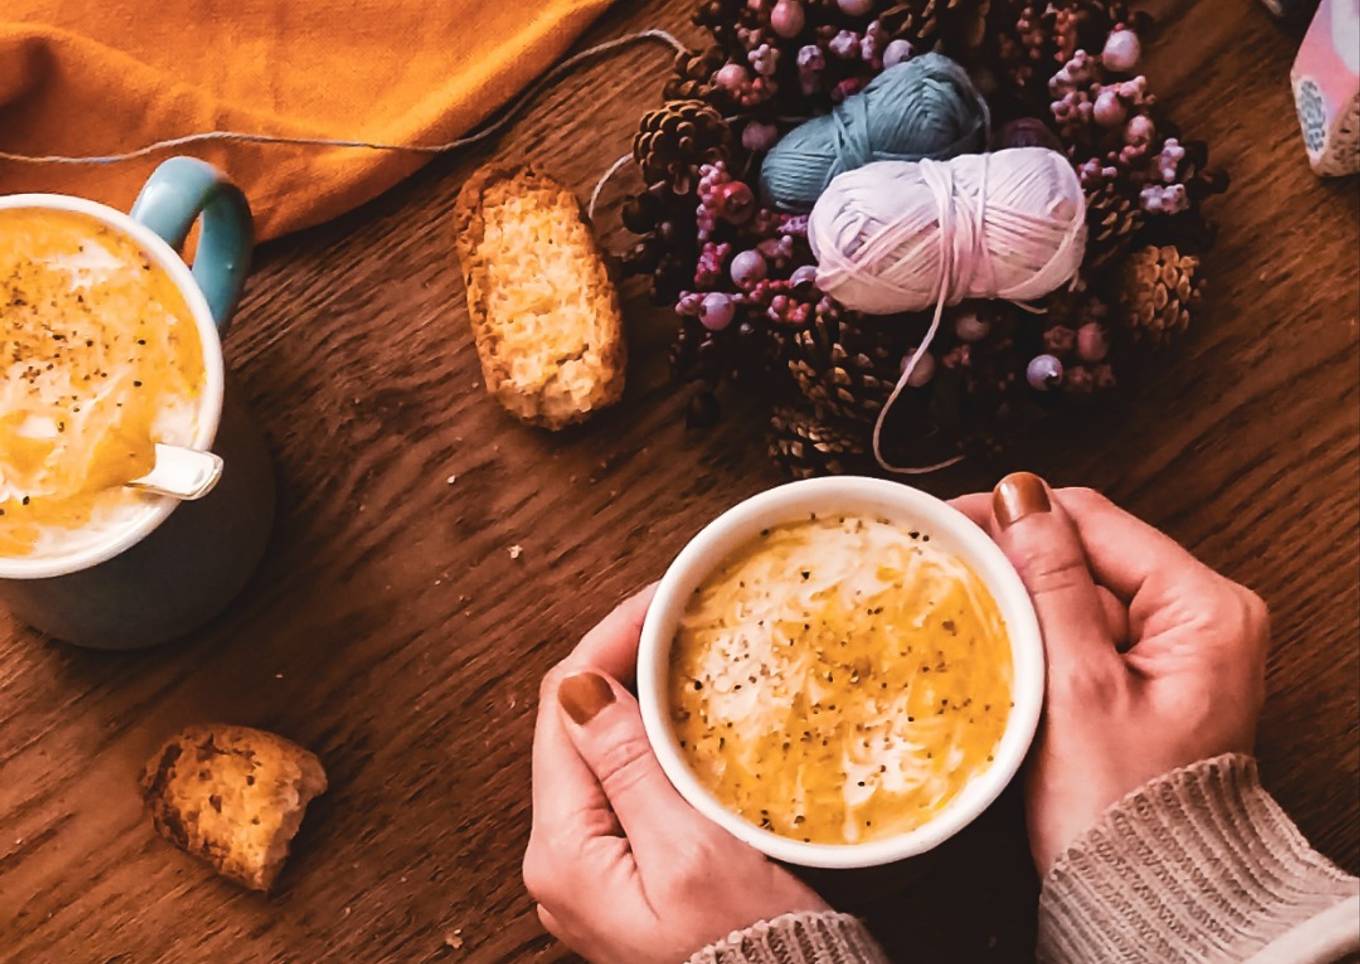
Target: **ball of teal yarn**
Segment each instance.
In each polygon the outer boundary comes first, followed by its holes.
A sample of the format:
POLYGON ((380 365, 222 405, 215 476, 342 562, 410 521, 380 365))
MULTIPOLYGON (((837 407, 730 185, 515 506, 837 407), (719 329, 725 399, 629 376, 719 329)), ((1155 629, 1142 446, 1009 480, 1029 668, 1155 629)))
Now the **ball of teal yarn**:
POLYGON ((945 55, 930 52, 884 70, 860 92, 847 98, 829 114, 815 117, 787 133, 767 154, 760 173, 760 186, 766 198, 781 211, 808 212, 834 176, 874 161, 895 160, 946 159, 963 153, 976 153, 986 150, 990 120, 988 107, 963 68, 945 55))

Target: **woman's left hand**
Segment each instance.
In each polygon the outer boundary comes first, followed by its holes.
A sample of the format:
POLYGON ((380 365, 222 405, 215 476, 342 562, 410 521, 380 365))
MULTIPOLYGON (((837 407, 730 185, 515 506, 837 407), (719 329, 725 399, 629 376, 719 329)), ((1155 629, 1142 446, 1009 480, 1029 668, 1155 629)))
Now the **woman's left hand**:
POLYGON ((523 867, 524 879, 546 930, 591 961, 625 964, 676 963, 733 931, 790 912, 828 910, 821 898, 796 878, 697 813, 671 786, 650 748, 635 699, 625 686, 634 676, 641 625, 653 592, 650 588, 624 602, 584 637, 573 653, 549 673, 542 684, 533 751, 533 828, 523 867))

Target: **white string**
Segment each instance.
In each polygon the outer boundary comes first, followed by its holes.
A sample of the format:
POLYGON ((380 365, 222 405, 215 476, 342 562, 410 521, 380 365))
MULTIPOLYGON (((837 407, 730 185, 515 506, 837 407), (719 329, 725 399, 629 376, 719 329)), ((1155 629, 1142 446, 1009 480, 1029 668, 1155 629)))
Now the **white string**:
MULTIPOLYGON (((594 221, 594 212, 601 194, 607 184, 629 161, 633 154, 629 153, 618 158, 602 175, 597 181, 591 193, 587 207, 587 219, 594 221)), ((803 122, 810 118, 804 117, 789 117, 781 116, 774 119, 778 122, 793 125, 803 122)), ((748 174, 755 158, 754 154, 748 153, 744 175, 748 174)), ((730 124, 740 121, 744 115, 732 115, 723 118, 730 124)))
POLYGON ((0 151, 0 160, 29 164, 89 165, 113 164, 137 159, 166 150, 210 142, 252 143, 343 148, 435 154, 444 153, 483 141, 504 129, 543 89, 577 66, 598 56, 641 42, 655 41, 668 45, 678 52, 687 52, 688 48, 676 37, 664 29, 654 28, 603 42, 583 50, 560 62, 530 85, 521 95, 509 104, 499 118, 471 134, 440 144, 401 144, 353 139, 279 135, 229 130, 215 130, 188 134, 156 141, 129 151, 98 155, 33 155, 0 151))
POLYGON ((591 193, 587 207, 587 219, 593 222, 595 209, 599 198, 608 181, 632 159, 633 155, 629 152, 621 156, 613 162, 603 175, 598 179, 591 193))
MULTIPOLYGON (((892 392, 876 417, 872 439, 873 454, 880 467, 892 473, 908 475, 927 474, 956 464, 964 459, 962 454, 928 466, 894 466, 882 455, 881 436, 887 414, 907 385, 917 365, 936 337, 948 296, 956 259, 952 239, 953 210, 950 202, 954 189, 953 169, 926 159, 922 161, 924 179, 935 197, 939 214, 941 272, 935 310, 927 333, 903 369, 892 392)), ((981 218, 986 202, 979 206, 979 224, 974 236, 973 255, 979 255, 976 241, 981 235, 981 218)), ((986 177, 989 166, 988 155, 984 155, 981 195, 985 198, 986 177)), ((990 261, 984 248, 979 257, 990 261)))
POLYGON ((882 455, 881 436, 888 415, 937 335, 945 307, 969 297, 1001 298, 1033 311, 1024 301, 1047 294, 1069 280, 1074 284, 1085 243, 1085 202, 1074 171, 1065 159, 1038 148, 955 158, 951 161, 889 162, 873 164, 837 178, 812 212, 808 238, 818 262, 818 286, 851 308, 879 314, 920 309, 934 303, 934 316, 923 340, 911 355, 874 423, 873 452, 879 466, 890 473, 912 475, 935 471, 963 460, 962 454, 930 466, 895 466, 882 455), (991 168, 994 158, 1003 174, 998 198, 991 198, 991 168), (1072 204, 1059 218, 1047 213, 1055 199, 1072 204), (976 182, 960 185, 957 175, 967 171, 976 182), (928 257, 931 231, 935 234, 935 259, 928 257), (960 221, 961 208, 971 208, 971 219, 960 221))

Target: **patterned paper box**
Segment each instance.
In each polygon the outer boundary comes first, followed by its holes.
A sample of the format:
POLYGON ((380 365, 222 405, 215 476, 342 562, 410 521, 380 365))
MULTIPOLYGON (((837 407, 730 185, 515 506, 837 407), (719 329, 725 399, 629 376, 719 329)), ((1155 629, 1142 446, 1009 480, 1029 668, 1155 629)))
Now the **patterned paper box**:
POLYGON ((1322 0, 1297 56, 1291 74, 1296 107, 1310 164, 1318 174, 1326 177, 1360 172, 1360 0, 1322 0))

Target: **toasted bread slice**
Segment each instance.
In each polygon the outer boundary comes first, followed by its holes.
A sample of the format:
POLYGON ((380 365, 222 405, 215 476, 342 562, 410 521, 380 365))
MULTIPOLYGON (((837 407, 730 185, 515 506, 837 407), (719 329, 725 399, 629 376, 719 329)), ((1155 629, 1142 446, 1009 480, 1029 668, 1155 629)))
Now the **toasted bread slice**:
POLYGON ((148 762, 141 776, 143 795, 158 832, 185 851, 208 862, 219 873, 253 889, 263 891, 270 889, 288 854, 289 843, 298 830, 308 803, 328 787, 324 771, 316 755, 281 737, 248 727, 224 725, 190 725, 165 743, 148 762))
POLYGON ((618 297, 605 263, 573 193, 529 166, 492 165, 477 170, 462 188, 455 207, 457 230, 456 247, 467 292, 468 311, 487 389, 510 412, 528 423, 556 429, 580 420, 621 398, 626 354, 618 297))

